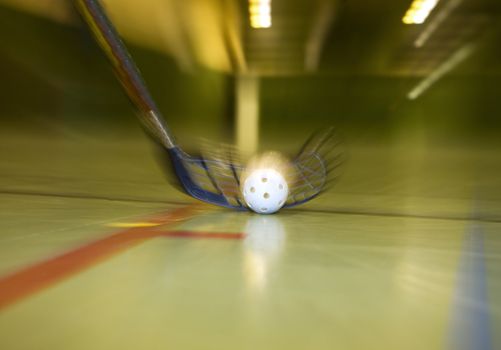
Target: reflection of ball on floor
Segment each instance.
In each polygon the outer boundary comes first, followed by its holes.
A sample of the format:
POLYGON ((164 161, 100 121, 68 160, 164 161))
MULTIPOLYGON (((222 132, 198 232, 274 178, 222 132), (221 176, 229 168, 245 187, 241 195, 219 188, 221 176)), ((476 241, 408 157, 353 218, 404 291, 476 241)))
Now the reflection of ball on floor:
POLYGON ((280 216, 260 215, 254 215, 249 218, 244 231, 246 235, 244 241, 244 246, 247 252, 248 251, 268 259, 276 257, 281 251, 285 243, 286 235, 286 230, 284 225, 280 220, 280 216))
POLYGON ((263 169, 256 169, 251 171, 244 181, 242 191, 246 204, 255 212, 263 214, 270 214, 279 210, 284 204, 287 199, 288 193, 288 185, 283 175, 277 170, 270 168, 265 168, 263 169))

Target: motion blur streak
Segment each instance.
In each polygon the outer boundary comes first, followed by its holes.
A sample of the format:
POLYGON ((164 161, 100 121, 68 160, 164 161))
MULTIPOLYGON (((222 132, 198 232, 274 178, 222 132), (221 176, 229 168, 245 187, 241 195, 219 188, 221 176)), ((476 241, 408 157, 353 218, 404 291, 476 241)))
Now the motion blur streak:
POLYGON ((429 23, 424 29, 415 41, 414 44, 418 48, 423 46, 427 42, 430 37, 439 27, 443 21, 447 19, 451 12, 461 4, 462 0, 449 0, 444 6, 429 23))
POLYGON ((314 72, 318 67, 322 52, 323 45, 333 21, 334 13, 334 6, 331 0, 323 0, 319 3, 313 24, 308 40, 307 38, 305 53, 305 69, 309 72, 314 72))
POLYGON ((421 95, 435 83, 446 74, 454 69, 458 65, 470 56, 474 52, 475 48, 475 44, 467 44, 452 54, 449 59, 442 64, 434 71, 411 90, 407 95, 408 99, 413 100, 417 99, 421 95))

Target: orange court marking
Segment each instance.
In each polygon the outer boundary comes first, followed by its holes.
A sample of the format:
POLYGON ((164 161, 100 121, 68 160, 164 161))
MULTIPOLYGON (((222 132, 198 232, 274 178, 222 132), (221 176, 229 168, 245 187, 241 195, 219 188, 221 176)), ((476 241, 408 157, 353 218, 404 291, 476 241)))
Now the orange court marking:
POLYGON ((164 213, 151 219, 150 223, 158 225, 149 227, 135 227, 120 231, 102 239, 90 243, 49 259, 27 267, 7 276, 0 278, 0 310, 22 299, 51 286, 58 282, 75 274, 116 254, 138 245, 150 239, 158 237, 212 238, 219 239, 243 239, 243 234, 182 231, 164 231, 158 230, 158 226, 173 225, 189 219, 196 215, 198 206, 193 205, 164 213))

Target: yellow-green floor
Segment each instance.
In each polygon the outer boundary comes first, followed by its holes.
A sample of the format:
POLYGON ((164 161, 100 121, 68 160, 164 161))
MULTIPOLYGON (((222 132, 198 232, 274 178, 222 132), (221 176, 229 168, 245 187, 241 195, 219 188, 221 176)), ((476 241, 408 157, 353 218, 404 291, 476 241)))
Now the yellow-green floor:
POLYGON ((501 207, 496 150, 430 149, 421 144, 401 142, 376 145, 347 144, 349 158, 338 186, 308 205, 269 216, 234 212, 199 204, 171 188, 155 158, 155 151, 140 132, 126 138, 63 131, 22 133, 6 128, 0 139, 0 286, 0 349, 492 349, 501 348, 501 207), (123 237, 131 232, 139 238, 134 242, 119 240, 106 246, 107 252, 94 248, 110 237, 123 237), (96 254, 74 269, 82 249, 96 254), (23 293, 13 296, 9 283, 24 286, 23 293), (16 280, 14 276, 28 276, 34 280, 16 280), (67 272, 50 279, 55 270, 67 272))

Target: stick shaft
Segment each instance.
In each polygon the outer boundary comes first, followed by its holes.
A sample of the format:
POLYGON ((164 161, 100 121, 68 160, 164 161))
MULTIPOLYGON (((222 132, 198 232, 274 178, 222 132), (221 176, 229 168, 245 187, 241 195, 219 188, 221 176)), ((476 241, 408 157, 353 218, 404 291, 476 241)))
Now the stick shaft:
POLYGON ((169 149, 175 147, 175 143, 173 138, 136 65, 119 35, 100 3, 96 0, 74 0, 77 8, 88 25, 92 33, 108 59, 111 63, 118 79, 129 97, 138 111, 138 117, 143 124, 163 145, 169 149))

